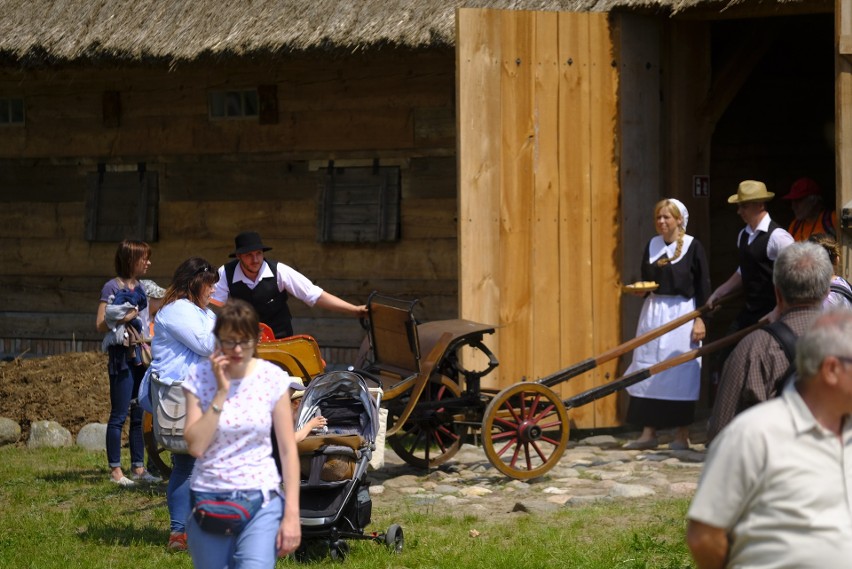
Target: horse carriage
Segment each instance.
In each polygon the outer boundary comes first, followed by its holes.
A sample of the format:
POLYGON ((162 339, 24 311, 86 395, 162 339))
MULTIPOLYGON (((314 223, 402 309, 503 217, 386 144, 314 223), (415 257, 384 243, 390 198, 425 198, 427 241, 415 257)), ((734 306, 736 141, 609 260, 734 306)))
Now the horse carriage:
MULTIPOLYGON (((382 386, 381 406, 388 411, 386 437, 391 448, 408 464, 425 469, 436 467, 453 457, 470 435, 477 434, 491 464, 506 476, 522 480, 540 477, 557 464, 568 443, 570 431, 568 410, 602 398, 669 368, 713 352, 734 343, 764 322, 699 348, 563 400, 552 388, 619 356, 690 321, 711 309, 706 305, 601 354, 534 381, 520 382, 501 390, 483 388, 480 381, 498 366, 498 360, 484 343, 484 337, 493 333, 496 327, 463 319, 442 320, 418 323, 413 315, 417 301, 401 300, 373 293, 368 300, 367 334, 353 368, 376 380, 382 386), (487 363, 479 370, 464 367, 461 354, 463 348, 479 352, 487 363)), ((317 343, 309 335, 276 340, 267 332, 258 345, 258 355, 279 365, 292 375, 302 377, 306 383, 325 368, 317 343)), ((151 434, 150 417, 146 416, 144 432, 149 453, 166 474, 168 469, 151 434)))

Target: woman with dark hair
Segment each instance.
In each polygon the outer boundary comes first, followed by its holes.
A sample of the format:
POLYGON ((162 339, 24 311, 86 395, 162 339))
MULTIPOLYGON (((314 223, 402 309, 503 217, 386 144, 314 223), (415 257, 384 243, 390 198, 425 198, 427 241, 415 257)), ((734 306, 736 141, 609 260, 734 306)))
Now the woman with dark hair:
POLYGON ((255 356, 260 319, 254 308, 245 301, 231 298, 219 311, 214 331, 217 341, 217 351, 205 362, 193 367, 183 387, 186 396, 187 414, 184 436, 192 455, 198 458, 190 481, 193 513, 188 522, 189 549, 195 567, 237 567, 258 569, 275 567, 277 556, 293 552, 300 542, 299 493, 299 465, 290 406, 291 389, 302 385, 290 381, 290 376, 279 367, 255 356), (205 505, 217 503, 240 504, 247 519, 241 526, 226 530, 208 522, 203 512, 205 505), (273 427, 281 460, 284 485, 272 455, 273 427))
MULTIPOLYGON (((151 412, 150 390, 183 382, 194 365, 210 356, 214 352, 215 342, 213 331, 215 315, 207 306, 215 284, 218 279, 218 273, 205 259, 193 257, 183 262, 176 270, 164 297, 162 307, 157 311, 154 321, 154 334, 152 342, 153 359, 140 389, 140 399, 147 410, 151 412), (156 376, 156 385, 151 378, 152 374, 156 376)), ((168 549, 175 551, 183 551, 187 549, 185 525, 190 511, 189 480, 195 460, 190 454, 172 453, 172 469, 167 490, 167 501, 170 517, 170 534, 168 549)))
POLYGON ((142 431, 143 409, 131 402, 138 389, 145 370, 141 363, 131 356, 125 341, 126 330, 147 307, 147 296, 138 279, 147 272, 150 265, 151 248, 143 241, 124 240, 117 247, 114 262, 116 276, 105 283, 102 289, 96 317, 96 329, 105 335, 104 348, 108 355, 108 371, 110 383, 110 413, 106 434, 106 449, 111 481, 123 487, 134 486, 137 481, 156 482, 161 480, 147 472, 144 466, 144 445, 142 431), (129 438, 131 469, 131 478, 126 477, 121 467, 121 448, 122 430, 129 413, 130 417, 129 438))

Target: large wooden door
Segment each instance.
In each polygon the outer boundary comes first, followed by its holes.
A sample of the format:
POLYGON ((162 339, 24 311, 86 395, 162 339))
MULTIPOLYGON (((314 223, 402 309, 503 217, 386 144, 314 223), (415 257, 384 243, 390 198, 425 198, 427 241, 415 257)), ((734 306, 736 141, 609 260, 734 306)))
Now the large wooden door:
MULTIPOLYGON (((620 197, 616 138, 617 124, 617 73, 609 15, 600 13, 570 13, 461 9, 457 13, 457 101, 459 177, 460 306, 462 317, 501 326, 490 342, 501 363, 490 385, 500 387, 545 376, 620 343, 620 197)), ((573 425, 584 428, 618 425, 614 395, 571 412, 573 425)), ((564 398, 615 378, 616 362, 611 362, 556 388, 564 398)))

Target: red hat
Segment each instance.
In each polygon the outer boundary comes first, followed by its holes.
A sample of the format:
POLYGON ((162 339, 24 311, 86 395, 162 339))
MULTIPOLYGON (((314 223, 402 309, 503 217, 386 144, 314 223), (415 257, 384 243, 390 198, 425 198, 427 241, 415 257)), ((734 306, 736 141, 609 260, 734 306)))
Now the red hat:
POLYGON ((804 177, 795 181, 792 185, 789 193, 785 195, 782 199, 789 200, 795 200, 814 195, 821 196, 822 192, 817 183, 813 180, 809 178, 804 177))

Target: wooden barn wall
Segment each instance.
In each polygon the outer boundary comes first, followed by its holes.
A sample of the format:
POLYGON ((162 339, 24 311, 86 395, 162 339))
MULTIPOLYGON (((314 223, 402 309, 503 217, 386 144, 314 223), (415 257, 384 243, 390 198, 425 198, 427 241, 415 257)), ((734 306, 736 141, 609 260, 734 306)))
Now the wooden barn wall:
MULTIPOLYGON (((489 378, 491 386, 508 386, 524 379, 533 380, 604 351, 620 342, 620 197, 616 151, 617 109, 617 73, 610 20, 606 14, 545 13, 462 9, 458 13, 457 49, 459 144, 460 309, 463 317, 501 326, 489 341, 502 364, 489 378)), ((618 423, 614 396, 571 410, 572 424, 582 428, 614 426, 618 423)), ((610 362, 555 388, 565 397, 614 379, 616 362, 610 362)))
MULTIPOLYGON (((84 240, 86 179, 103 163, 108 170, 133 171, 140 162, 159 177, 159 239, 154 243, 149 277, 166 286, 175 267, 188 256, 199 255, 218 265, 227 260, 236 232, 255 228, 272 248, 271 257, 294 266, 325 289, 353 302, 364 303, 372 290, 421 301, 419 316, 424 319, 456 318, 458 276, 453 53, 447 51, 375 53, 333 58, 308 57, 179 65, 174 69, 145 67, 0 70, 0 94, 26 99, 26 126, 2 128, 0 139, 0 246, 0 354, 35 354, 95 348, 99 342, 93 320, 101 286, 113 273, 114 244, 84 240), (316 242, 318 171, 334 159, 335 166, 371 166, 376 158, 382 166, 400 166, 402 182, 401 237, 396 243, 334 244, 316 242), (258 124, 258 120, 209 120, 206 97, 209 89, 250 89, 261 85, 277 86, 278 121, 274 124, 258 124), (103 126, 103 92, 119 91, 121 112, 119 127, 103 126)), ((298 331, 316 335, 330 362, 350 363, 364 334, 358 322, 290 301, 298 331)))
MULTIPOLYGON (((836 0, 835 23, 835 44, 838 48, 835 57, 835 72, 836 76, 835 97, 836 122, 835 133, 837 144, 835 153, 836 157, 836 196, 839 209, 838 219, 840 220, 843 208, 852 209, 852 3, 846 0, 836 0)), ((847 229, 838 233, 842 249, 840 274, 848 280, 852 278, 852 233, 847 229)))

